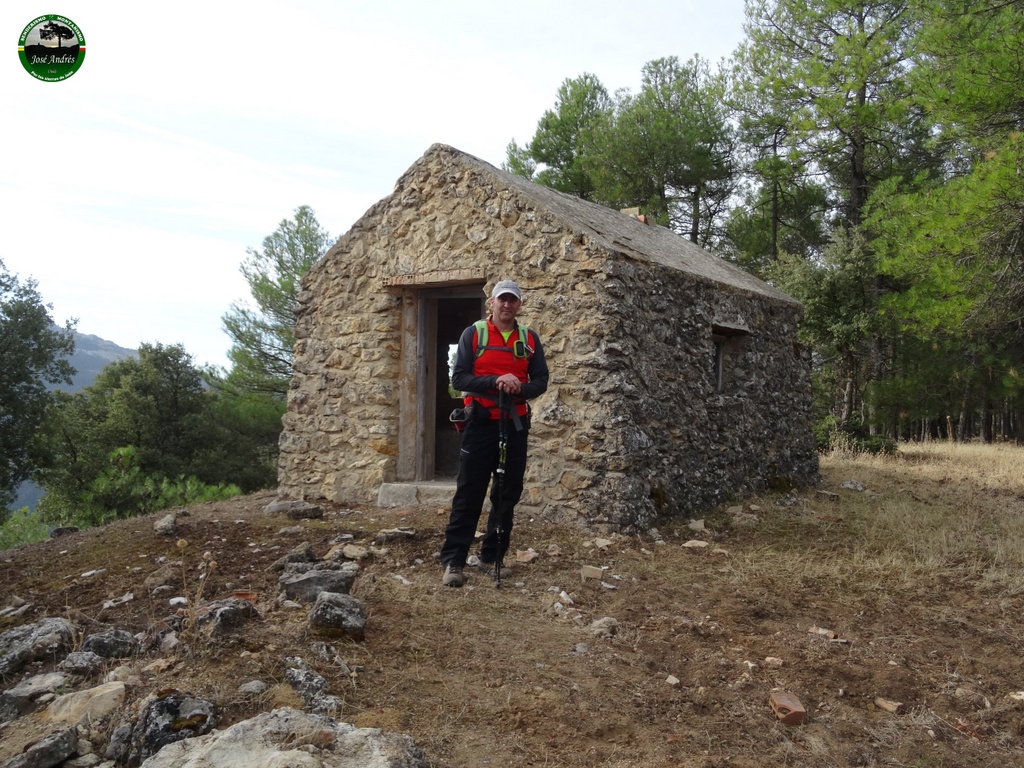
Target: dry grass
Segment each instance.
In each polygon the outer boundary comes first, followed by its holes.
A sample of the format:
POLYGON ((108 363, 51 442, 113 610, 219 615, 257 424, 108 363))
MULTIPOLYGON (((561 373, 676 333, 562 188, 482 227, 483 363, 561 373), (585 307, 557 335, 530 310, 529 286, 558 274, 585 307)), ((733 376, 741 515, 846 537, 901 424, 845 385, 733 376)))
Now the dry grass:
MULTIPOLYGON (((365 562, 354 590, 370 614, 364 643, 325 642, 308 632, 304 611, 289 611, 274 603, 276 578, 266 567, 298 542, 277 533, 291 522, 262 514, 265 496, 197 507, 178 523, 194 552, 209 551, 218 564, 203 585, 205 597, 220 597, 243 584, 260 592, 263 620, 182 657, 186 660, 135 693, 171 686, 221 699, 227 721, 296 701, 282 681, 280 663, 285 656, 302 656, 345 702, 339 717, 359 725, 411 733, 436 768, 501 764, 614 768, 658 766, 998 766, 1024 764, 1024 705, 1006 695, 1024 689, 1021 617, 1024 607, 1024 450, 1018 447, 935 444, 902 447, 897 457, 833 455, 822 458, 822 485, 790 495, 746 499, 741 506, 759 521, 747 525, 725 507, 706 516, 707 531, 692 531, 685 521, 660 521, 661 537, 617 536, 602 550, 591 533, 524 518, 517 521, 513 544, 545 553, 556 544, 560 553, 520 566, 501 591, 478 575, 462 590, 443 589, 436 561, 447 511, 427 508, 394 510, 336 508, 322 521, 308 521, 302 536, 321 554, 339 532, 368 545, 378 530, 404 524, 417 530, 414 540, 387 543, 387 552, 365 562), (811 715, 803 727, 781 726, 766 702, 773 687, 799 696, 811 715), (236 696, 238 684, 257 677, 276 685, 263 697, 236 696), (589 626, 605 616, 620 622, 611 639, 596 637, 589 626), (604 566, 607 586, 579 578, 581 565, 604 566), (905 704, 898 716, 875 707, 876 696, 905 704), (844 644, 807 632, 813 626, 829 628, 844 644), (705 550, 681 546, 692 537, 710 542, 705 550), (555 608, 562 590, 574 605, 555 608), (841 487, 848 480, 862 484, 862 492, 841 487)), ((98 616, 94 607, 133 588, 146 575, 133 570, 160 555, 176 555, 172 542, 154 538, 146 521, 130 521, 10 553, 0 573, 0 603, 15 593, 58 615, 70 604, 90 623, 143 628, 165 609, 147 598, 98 616), (103 579, 66 577, 108 563, 103 579)))

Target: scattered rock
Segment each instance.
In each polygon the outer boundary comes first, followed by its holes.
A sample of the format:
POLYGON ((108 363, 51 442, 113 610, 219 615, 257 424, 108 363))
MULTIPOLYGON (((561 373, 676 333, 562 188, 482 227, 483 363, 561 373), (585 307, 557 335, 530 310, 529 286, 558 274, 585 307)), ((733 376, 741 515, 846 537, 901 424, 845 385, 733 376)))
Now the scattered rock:
POLYGON ((129 763, 136 765, 160 751, 163 747, 185 739, 208 733, 216 725, 216 710, 212 703, 178 691, 172 691, 150 702, 144 707, 132 732, 129 750, 129 763))
POLYGON ((55 699, 44 712, 44 719, 54 723, 75 726, 85 721, 95 721, 108 716, 122 704, 125 698, 125 684, 121 682, 108 682, 90 689, 66 694, 55 699))
POLYGON ((783 691, 774 691, 770 693, 769 702, 778 719, 785 725, 799 725, 805 721, 807 714, 806 710, 798 698, 793 694, 783 691))
POLYGON ((522 563, 529 563, 539 557, 539 553, 531 548, 524 550, 516 550, 516 561, 522 563))
POLYGON ((0 610, 0 618, 5 618, 18 616, 28 611, 32 604, 23 602, 19 605, 11 605, 0 610))
POLYGON ((313 629, 325 634, 349 637, 355 640, 363 640, 365 635, 366 613, 362 602, 348 594, 322 591, 318 596, 309 616, 309 625, 313 629))
POLYGON ((55 691, 67 683, 69 677, 65 674, 56 672, 31 677, 21 682, 14 687, 0 693, 0 723, 15 719, 36 708, 40 699, 55 691))
POLYGON ((132 634, 124 630, 115 629, 89 635, 82 642, 81 651, 90 652, 104 658, 111 659, 129 658, 136 655, 140 649, 139 643, 132 634))
POLYGON ((78 740, 77 729, 69 728, 49 735, 31 745, 20 754, 5 763, 2 768, 48 768, 59 765, 69 758, 76 754, 78 740))
POLYGON ((695 539, 693 539, 686 542, 681 546, 685 548, 700 549, 706 548, 709 546, 709 542, 704 541, 695 539))
POLYGON ((173 536, 177 534, 176 517, 175 513, 170 513, 158 520, 153 526, 155 534, 163 536, 173 536))
POLYGON ((287 598, 306 603, 314 603, 321 592, 328 592, 346 594, 350 592, 358 571, 358 566, 348 568, 331 563, 321 563, 317 568, 308 570, 290 569, 280 577, 279 582, 287 598))
POLYGON ((336 696, 327 693, 328 683, 322 676, 309 669, 308 665, 300 657, 287 657, 285 661, 284 678, 302 699, 306 707, 318 714, 332 715, 339 711, 344 702, 336 696))
POLYGON ((317 558, 310 543, 307 541, 298 545, 285 555, 273 563, 273 564, 266 569, 271 572, 283 571, 290 563, 309 563, 316 562, 317 558))
POLYGON ((60 618, 46 618, 34 624, 23 625, 0 633, 0 677, 8 676, 29 662, 57 656, 71 646, 74 636, 74 626, 65 620, 60 618))
POLYGON ((404 539, 409 540, 414 539, 416 534, 414 529, 407 527, 395 527, 397 528, 380 530, 374 540, 382 543, 398 539, 404 539))
POLYGON ((617 633, 620 625, 618 621, 610 617, 604 617, 591 623, 589 628, 596 637, 605 638, 613 638, 617 633))
POLYGON ((202 607, 196 617, 196 627, 209 626, 209 633, 215 634, 225 630, 239 627, 251 620, 261 618, 260 613, 252 603, 246 600, 228 599, 215 601, 202 607))
POLYGON ((266 692, 270 687, 269 683, 259 680, 253 680, 239 686, 237 692, 242 695, 258 696, 266 692))
POLYGON ((143 585, 146 591, 151 593, 156 589, 163 586, 168 586, 176 582, 180 582, 182 575, 179 564, 166 563, 150 574, 144 580, 143 585))
POLYGON ((144 768, 179 768, 184 765, 195 766, 316 766, 320 768, 426 768, 427 762, 422 751, 409 736, 373 728, 361 728, 320 715, 304 713, 290 708, 281 708, 233 725, 226 729, 197 738, 171 744, 145 762, 144 768))
POLYGON ((79 651, 68 654, 63 661, 59 664, 59 668, 70 673, 90 676, 95 674, 101 670, 106 660, 97 654, 90 651, 79 651))
POLYGON ((863 492, 865 489, 862 483, 858 481, 854 480, 848 480, 841 483, 840 487, 847 490, 851 490, 857 492, 863 492))
POLYGON ((587 565, 583 565, 581 568, 581 577, 583 581, 591 580, 595 579, 599 580, 604 576, 604 571, 601 567, 587 565))

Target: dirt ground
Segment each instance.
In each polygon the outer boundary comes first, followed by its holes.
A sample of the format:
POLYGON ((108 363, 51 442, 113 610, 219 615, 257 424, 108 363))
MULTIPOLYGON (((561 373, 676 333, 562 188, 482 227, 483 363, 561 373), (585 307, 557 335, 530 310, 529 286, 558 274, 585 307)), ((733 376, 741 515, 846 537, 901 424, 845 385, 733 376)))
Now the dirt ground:
MULTIPOLYGON (((170 612, 167 595, 147 596, 141 582, 163 559, 183 561, 180 594, 215 598, 251 588, 262 618, 212 643, 192 635, 165 672, 143 674, 128 695, 133 702, 158 689, 175 688, 218 702, 224 725, 281 705, 302 706, 283 680, 283 658, 297 655, 330 681, 330 692, 345 701, 339 720, 411 734, 436 768, 511 765, 554 766, 972 766, 1024 766, 1024 679, 1019 542, 1004 530, 993 536, 988 520, 1024 518, 1024 487, 993 487, 990 480, 950 469, 934 473, 937 460, 908 453, 890 461, 824 460, 820 487, 746 500, 705 516, 704 529, 688 520, 662 524, 656 536, 604 536, 521 517, 512 537, 516 549, 538 553, 530 563, 514 562, 515 574, 498 589, 480 573, 461 589, 443 588, 437 558, 447 511, 439 508, 382 509, 327 506, 324 519, 296 521, 262 512, 272 495, 260 494, 179 511, 177 538, 159 537, 152 517, 131 520, 0 553, 0 609, 20 597, 32 607, 16 619, 0 619, 0 630, 48 616, 69 617, 85 634, 109 627, 140 631, 170 612), (304 540, 322 557, 341 533, 377 551, 365 559, 352 593, 364 602, 369 616, 364 642, 324 640, 308 631, 307 611, 281 607, 272 562, 304 540), (803 725, 783 725, 768 702, 773 690, 794 694, 808 711, 803 725), (927 521, 928 538, 895 540, 937 511, 970 525, 944 533, 927 521), (415 529, 412 539, 372 543, 378 531, 399 526, 415 529), (238 695, 238 686, 255 678, 275 685, 259 697, 238 695), (612 637, 596 635, 592 623, 609 616, 619 624, 612 637), (582 580, 582 566, 603 568, 601 579, 582 580), (135 598, 105 611, 102 604, 130 592, 135 598), (218 565, 200 581, 206 552, 218 565), (865 490, 842 487, 853 479, 865 490)), ((34 721, 24 718, 0 731, 0 762, 29 742, 34 721)))

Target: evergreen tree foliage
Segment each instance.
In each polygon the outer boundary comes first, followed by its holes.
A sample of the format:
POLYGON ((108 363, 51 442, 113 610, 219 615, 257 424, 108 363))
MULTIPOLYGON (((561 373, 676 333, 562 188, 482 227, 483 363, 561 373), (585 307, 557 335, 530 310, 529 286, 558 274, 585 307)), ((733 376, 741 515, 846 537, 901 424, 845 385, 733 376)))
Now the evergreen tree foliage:
POLYGON ((1024 366, 1024 248, 1024 184, 1020 171, 1024 154, 1024 97, 1019 86, 1024 74, 1024 20, 1017 6, 991 2, 952 3, 943 0, 923 4, 924 22, 918 43, 919 63, 912 75, 920 110, 932 118, 931 141, 943 160, 942 175, 929 175, 913 190, 891 183, 881 188, 872 201, 872 225, 878 232, 882 268, 906 288, 888 299, 886 309, 908 334, 935 341, 941 365, 930 366, 932 381, 943 381, 949 394, 943 405, 945 433, 965 440, 976 433, 988 441, 1000 433, 1024 439, 1024 392, 1020 372, 1024 366), (993 422, 1000 413, 1001 430, 993 422))
POLYGON ((819 176, 831 191, 839 220, 850 226, 859 226, 868 197, 875 184, 889 177, 894 159, 900 157, 899 128, 908 120, 907 101, 909 90, 906 74, 916 22, 907 3, 887 0, 747 0, 746 40, 737 56, 747 110, 745 128, 749 136, 758 137, 762 148, 770 135, 783 143, 791 166, 819 176))
POLYGON ((717 239, 735 181, 734 136, 726 101, 728 79, 725 71, 712 73, 707 62, 696 55, 683 64, 675 56, 656 60, 644 65, 642 87, 635 95, 624 89, 611 96, 597 78, 589 73, 563 83, 558 92, 555 108, 544 113, 530 142, 524 148, 511 141, 504 168, 566 193, 615 208, 638 208, 664 226, 668 226, 705 245, 717 239))
POLYGON ((565 80, 557 90, 555 107, 542 115, 533 138, 525 147, 520 147, 513 141, 509 144, 504 168, 562 192, 587 200, 594 200, 594 183, 586 162, 587 147, 593 130, 611 108, 611 101, 607 91, 596 76, 586 73, 577 78, 565 80))
POLYGON ((808 301, 807 322, 828 349, 814 359, 837 361, 816 373, 832 382, 834 416, 845 429, 861 423, 874 434, 883 420, 876 411, 878 386, 892 371, 890 355, 895 346, 896 327, 883 312, 884 301, 903 286, 882 273, 875 230, 864 221, 870 197, 884 184, 913 185, 935 165, 925 147, 929 125, 912 101, 909 75, 919 19, 906 2, 889 0, 748 0, 746 28, 748 38, 737 53, 739 83, 734 97, 742 115, 742 134, 747 141, 757 193, 752 199, 769 223, 770 233, 759 242, 749 236, 750 213, 734 215, 732 231, 759 250, 738 257, 763 268, 765 260, 779 259, 772 271, 808 301), (781 233, 802 231, 791 226, 798 222, 811 224, 797 253, 810 261, 803 264, 783 255, 781 233), (815 232, 826 235, 831 244, 821 250, 815 232), (821 284, 807 283, 807 272, 816 273, 821 284), (789 201, 801 201, 796 209, 786 207, 789 201), (820 300, 827 287, 828 301, 820 300))
POLYGON ((164 504, 190 503, 227 493, 246 492, 273 484, 276 472, 267 458, 266 435, 247 439, 249 415, 203 383, 202 374, 181 345, 141 345, 137 356, 108 364, 92 384, 76 394, 59 393, 42 432, 49 457, 48 466, 35 477, 47 492, 38 508, 45 518, 54 522, 76 521, 91 524, 159 509, 164 504))
POLYGON ((250 288, 252 303, 235 303, 223 317, 224 328, 234 342, 228 353, 232 366, 229 376, 235 386, 253 392, 274 395, 283 402, 291 378, 294 353, 294 326, 301 280, 313 264, 323 256, 331 242, 331 236, 321 227, 311 207, 303 205, 295 210, 293 219, 282 220, 276 231, 263 240, 263 251, 251 248, 240 269, 250 288))
POLYGON ((1019 4, 989 0, 746 0, 746 38, 734 56, 732 73, 713 73, 697 56, 684 64, 669 56, 645 64, 641 90, 608 93, 592 75, 566 81, 527 145, 509 144, 507 170, 615 208, 639 207, 656 220, 790 291, 805 303, 804 339, 812 344, 816 401, 822 424, 877 437, 1024 439, 1024 165, 1024 20, 1019 4))
POLYGON ((53 396, 46 385, 69 384, 74 371, 67 360, 74 350, 73 323, 69 322, 63 329, 55 326, 49 313, 51 306, 44 303, 33 279, 22 281, 8 270, 0 260, 0 511, 0 519, 5 518, 8 505, 14 500, 16 487, 27 478, 44 458, 36 452, 34 436, 44 420, 53 396))
POLYGON ((727 109, 727 77, 724 71, 712 73, 707 62, 698 56, 683 64, 674 56, 650 62, 643 67, 641 90, 635 95, 623 91, 616 95, 615 107, 594 134, 585 164, 594 180, 596 199, 617 208, 638 206, 663 226, 667 226, 701 245, 708 246, 720 237, 716 228, 724 215, 726 204, 733 192, 736 174, 734 163, 735 137, 727 109))

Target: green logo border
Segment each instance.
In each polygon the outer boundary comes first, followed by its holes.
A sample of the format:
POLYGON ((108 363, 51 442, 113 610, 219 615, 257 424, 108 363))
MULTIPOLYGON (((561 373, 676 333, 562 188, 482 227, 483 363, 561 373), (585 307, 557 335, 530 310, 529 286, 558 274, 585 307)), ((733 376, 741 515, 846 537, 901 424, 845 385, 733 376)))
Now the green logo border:
POLYGON ((80 69, 85 59, 86 49, 85 38, 77 24, 64 16, 56 14, 47 14, 35 18, 25 26, 19 38, 18 52, 22 65, 29 74, 38 80, 46 82, 58 82, 68 79, 80 69), (37 27, 48 21, 57 22, 69 28, 75 35, 79 43, 78 51, 75 61, 70 63, 34 63, 29 61, 29 56, 25 49, 25 45, 28 35, 37 27))

